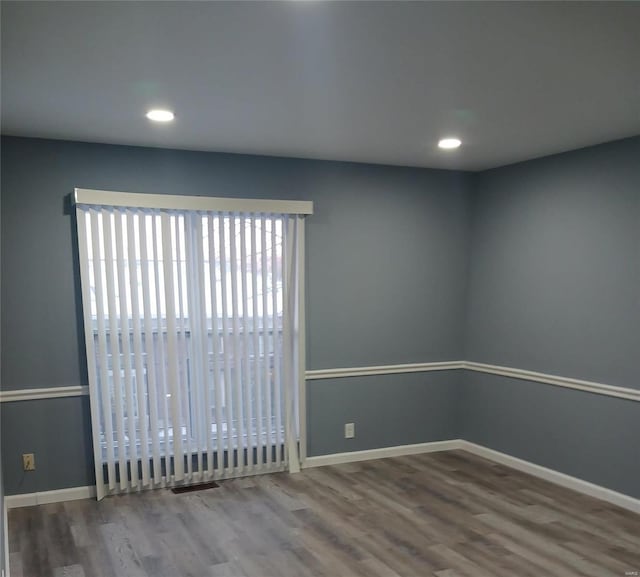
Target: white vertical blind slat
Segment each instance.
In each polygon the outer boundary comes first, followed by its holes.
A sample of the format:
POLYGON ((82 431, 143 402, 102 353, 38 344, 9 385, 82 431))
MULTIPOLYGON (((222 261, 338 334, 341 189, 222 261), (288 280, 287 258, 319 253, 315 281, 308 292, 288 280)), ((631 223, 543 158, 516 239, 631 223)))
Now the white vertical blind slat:
MULTIPOLYGON (((207 317, 207 307, 205 289, 207 281, 206 277, 203 239, 204 229, 201 216, 198 216, 196 225, 197 235, 197 261, 199 273, 198 284, 200 299, 200 333, 197 337, 200 343, 201 359, 201 386, 202 410, 201 414, 203 443, 201 447, 207 455, 207 467, 208 469, 213 458, 211 422, 210 376, 207 317)), ((199 472, 203 472, 202 466, 199 472)))
POLYGON ((245 467, 243 445, 244 433, 242 407, 242 388, 240 338, 238 291, 238 280, 237 269, 238 265, 237 246, 236 213, 230 215, 229 223, 230 251, 230 258, 231 296, 233 335, 233 361, 234 379, 233 416, 237 465, 238 470, 242 471, 245 467))
POLYGON ((155 486, 161 480, 160 438, 159 434, 157 390, 156 351, 155 341, 160 339, 160 330, 155 336, 154 331, 151 304, 150 275, 149 268, 152 264, 148 244, 147 226, 152 217, 142 212, 139 221, 139 238, 141 257, 141 266, 144 324, 144 338, 147 379, 147 391, 149 403, 149 416, 153 463, 153 478, 152 482, 155 486))
POLYGON ((228 335, 228 308, 227 285, 228 276, 227 269, 228 262, 226 252, 227 226, 229 219, 228 215, 224 214, 220 216, 219 237, 219 241, 221 276, 222 325, 222 339, 224 374, 225 406, 226 412, 226 432, 225 430, 227 469, 230 475, 234 467, 233 456, 234 447, 233 440, 233 404, 231 374, 231 369, 232 359, 230 355, 231 344, 228 335))
POLYGON ((131 361, 130 338, 128 307, 130 301, 125 280, 125 274, 128 264, 124 257, 123 225, 127 214, 114 213, 114 230, 115 234, 117 279, 119 290, 119 313, 121 334, 120 338, 123 358, 122 367, 124 379, 124 391, 126 399, 126 418, 127 424, 126 431, 128 439, 127 444, 122 446, 120 450, 126 457, 132 469, 130 478, 131 487, 138 487, 138 473, 133 470, 137 465, 138 459, 137 450, 138 442, 134 412, 133 387, 133 377, 131 361))
POLYGON ((162 434, 161 455, 164 459, 165 469, 160 481, 164 484, 171 475, 171 465, 166 456, 170 451, 169 424, 169 416, 167 400, 167 381, 165 351, 163 318, 167 318, 162 309, 163 298, 160 269, 162 265, 161 248, 161 233, 157 232, 160 218, 160 213, 154 213, 152 219, 153 277, 155 292, 157 335, 156 356, 157 366, 156 376, 159 389, 157 397, 162 424, 160 432, 162 434))
POLYGON ((101 289, 96 295, 96 317, 100 373, 99 377, 101 398, 102 402, 101 418, 103 425, 104 444, 106 449, 107 467, 107 481, 109 490, 115 490, 115 457, 113 424, 111 410, 111 399, 109 387, 107 341, 104 305, 102 265, 102 251, 100 229, 101 214, 96 211, 90 211, 91 219, 94 274, 95 285, 101 289))
MULTIPOLYGON (((191 334, 189 341, 189 350, 191 361, 191 379, 194 384, 202 382, 202 348, 199 336, 203 330, 201 326, 201 295, 199 278, 200 274, 198 258, 198 223, 199 215, 195 213, 189 213, 186 218, 188 219, 188 230, 185 237, 186 245, 185 253, 187 276, 191 334)), ((200 386, 192 386, 193 426, 194 443, 197 453, 197 470, 200 476, 203 469, 203 454, 202 450, 205 444, 206 427, 204 423, 205 419, 204 403, 202 399, 203 393, 200 386)))
POLYGON ((199 461, 199 470, 201 474, 204 469, 204 458, 209 452, 209 438, 207 412, 208 397, 205 384, 207 380, 208 366, 208 351, 205 340, 206 328, 206 301, 203 293, 204 281, 204 272, 202 268, 203 258, 203 249, 201 240, 202 234, 202 224, 200 215, 194 215, 195 229, 194 241, 195 253, 195 258, 194 262, 196 271, 198 307, 198 332, 194 342, 197 352, 198 375, 197 382, 201 384, 198 388, 199 447, 199 451, 202 462, 199 461))
POLYGON ((185 427, 184 444, 187 466, 186 475, 190 481, 193 477, 193 445, 192 426, 189 399, 188 374, 188 349, 186 333, 184 280, 182 269, 182 264, 185 259, 184 243, 181 237, 185 230, 183 216, 177 215, 173 220, 176 249, 176 281, 178 304, 178 326, 177 330, 178 364, 179 392, 181 400, 181 411, 180 418, 185 427))
MULTIPOLYGON (((223 437, 222 386, 219 358, 219 334, 217 284, 216 263, 216 240, 215 221, 220 222, 219 218, 209 214, 207 217, 209 249, 211 306, 212 316, 211 323, 212 329, 211 333, 213 362, 213 382, 215 401, 215 417, 217 472, 218 476, 222 476, 224 472, 224 458, 223 437)), ((209 472, 210 476, 214 475, 213 462, 209 462, 209 472)))
POLYGON ((174 260, 173 253, 171 218, 167 213, 162 212, 161 222, 163 266, 165 293, 167 333, 167 373, 166 377, 167 383, 167 403, 170 409, 171 426, 167 429, 172 432, 173 448, 173 464, 175 480, 182 481, 184 477, 184 465, 181 408, 178 368, 178 352, 173 265, 174 260))
POLYGON ((118 318, 116 303, 116 294, 112 236, 113 213, 105 210, 102 215, 105 255, 105 272, 108 309, 109 337, 111 355, 111 376, 113 381, 112 404, 115 410, 115 426, 118 445, 117 450, 118 458, 120 487, 124 489, 128 488, 127 461, 125 453, 125 429, 122 402, 123 397, 121 384, 120 365, 120 354, 118 318))
POLYGON ((249 335, 250 329, 249 302, 247 276, 247 243, 246 234, 247 218, 243 213, 240 218, 240 255, 239 264, 241 281, 242 319, 242 368, 241 372, 242 378, 242 387, 244 395, 242 405, 244 409, 244 423, 246 438, 246 465, 250 471, 254 468, 253 447, 254 449, 252 420, 253 414, 252 400, 253 394, 253 380, 250 373, 249 359, 250 347, 249 335))
POLYGON ((264 403, 265 401, 265 420, 260 426, 265 427, 266 437, 266 462, 269 467, 273 462, 272 407, 271 384, 271 377, 269 363, 270 354, 273 349, 272 344, 273 340, 270 336, 268 313, 269 306, 268 291, 268 253, 267 255, 268 238, 266 228, 267 218, 263 216, 261 220, 262 271, 262 290, 263 300, 262 329, 264 354, 263 355, 263 380, 265 388, 264 403))
POLYGON ((263 448, 264 444, 262 432, 262 373, 260 369, 260 355, 259 314, 258 309, 259 299, 257 274, 258 274, 257 251, 257 227, 260 220, 253 214, 251 221, 251 244, 250 248, 251 254, 251 284, 253 323, 252 327, 253 331, 253 354, 252 373, 254 386, 255 404, 255 416, 254 427, 256 435, 256 464, 259 469, 264 466, 263 448))
POLYGON ((280 276, 281 271, 278 266, 277 235, 277 220, 271 220, 271 239, 272 261, 271 287, 273 308, 271 317, 272 323, 274 366, 273 370, 275 387, 274 396, 275 441, 276 445, 276 455, 275 462, 278 466, 281 462, 282 442, 282 430, 281 389, 279 385, 281 382, 281 350, 279 334, 278 317, 277 311, 279 307, 277 287, 277 280, 280 276))
POLYGON ((289 344, 290 332, 287 323, 290 317, 289 296, 289 271, 291 263, 290 253, 288 240, 291 238, 288 219, 285 215, 283 218, 282 230, 283 240, 282 244, 283 248, 281 264, 282 268, 283 304, 282 343, 281 349, 282 361, 282 389, 283 425, 285 433, 283 450, 285 463, 289 464, 289 447, 288 443, 290 428, 289 412, 288 411, 291 396, 289 389, 291 374, 288 364, 291 358, 290 343, 289 344))
POLYGON ((135 390, 137 401, 138 426, 140 431, 140 452, 142 479, 143 486, 148 486, 150 482, 150 466, 148 448, 149 446, 145 388, 145 375, 141 327, 141 321, 138 294, 138 257, 139 253, 135 231, 135 222, 139 221, 140 215, 126 211, 129 270, 129 281, 131 289, 132 328, 133 342, 133 351, 136 377, 135 382, 135 390))
POLYGON ((84 211, 78 211, 76 215, 82 291, 84 328, 90 393, 90 404, 92 427, 93 446, 95 458, 96 490, 98 500, 102 499, 105 495, 102 453, 98 377, 96 362, 96 350, 93 332, 93 324, 91 304, 91 280, 89 267, 90 261, 88 247, 88 237, 91 233, 91 227, 86 226, 91 214, 84 211))

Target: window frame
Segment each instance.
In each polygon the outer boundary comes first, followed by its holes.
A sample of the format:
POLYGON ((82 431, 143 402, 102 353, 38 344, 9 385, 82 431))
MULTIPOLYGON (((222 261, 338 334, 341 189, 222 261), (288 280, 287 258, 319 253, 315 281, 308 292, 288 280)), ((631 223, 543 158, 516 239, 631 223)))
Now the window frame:
MULTIPOLYGON (((313 203, 308 201, 227 198, 216 197, 118 192, 80 188, 75 188, 71 200, 72 205, 82 205, 119 208, 188 211, 208 211, 222 213, 241 213, 294 215, 300 217, 313 214, 313 203)), ((294 357, 297 370, 297 398, 299 426, 299 463, 302 464, 306 458, 306 384, 305 377, 306 355, 306 326, 304 305, 305 301, 304 256, 304 241, 305 235, 304 218, 298 218, 297 242, 291 254, 297 264, 298 275, 296 280, 297 296, 295 304, 291 303, 290 311, 296 310, 298 322, 298 330, 296 336, 298 354, 294 357)), ((87 342, 94 339, 94 331, 85 331, 87 342)), ((94 443, 101 445, 100 440, 94 439, 94 443)), ((93 316, 89 311, 89 318, 93 316)))

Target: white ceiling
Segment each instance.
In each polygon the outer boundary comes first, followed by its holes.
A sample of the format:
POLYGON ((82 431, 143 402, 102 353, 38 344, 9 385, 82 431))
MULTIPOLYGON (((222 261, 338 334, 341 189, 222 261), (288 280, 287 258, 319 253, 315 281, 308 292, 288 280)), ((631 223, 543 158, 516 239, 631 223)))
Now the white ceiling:
POLYGON ((2 2, 2 132, 7 134, 114 143, 478 170, 640 133, 640 3, 518 3, 324 2, 299 0, 288 2, 2 2), (153 125, 143 117, 147 108, 160 106, 172 108, 178 117, 172 125, 153 125), (465 143, 457 152, 439 152, 435 142, 446 135, 458 135, 465 143))

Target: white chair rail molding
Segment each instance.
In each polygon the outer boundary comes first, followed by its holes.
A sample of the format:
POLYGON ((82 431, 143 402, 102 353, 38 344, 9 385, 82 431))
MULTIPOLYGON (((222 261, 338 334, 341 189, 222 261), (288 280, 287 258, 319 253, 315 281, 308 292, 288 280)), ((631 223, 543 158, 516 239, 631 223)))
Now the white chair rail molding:
MULTIPOLYGON (((597 394, 636 401, 640 401, 640 389, 612 385, 568 377, 510 367, 467 361, 444 361, 390 365, 381 365, 361 367, 349 367, 311 370, 305 371, 305 380, 323 380, 337 378, 391 374, 418 373, 436 371, 463 370, 491 374, 597 394)), ((89 391, 88 386, 71 386, 67 387, 55 387, 20 389, 0 391, 0 402, 88 395, 89 391)))

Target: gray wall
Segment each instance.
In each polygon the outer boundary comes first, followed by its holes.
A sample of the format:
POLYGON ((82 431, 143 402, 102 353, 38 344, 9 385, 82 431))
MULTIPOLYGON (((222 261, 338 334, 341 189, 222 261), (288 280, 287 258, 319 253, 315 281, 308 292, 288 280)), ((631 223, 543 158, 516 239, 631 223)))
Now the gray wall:
POLYGON ((479 373, 468 373, 462 387, 460 414, 460 437, 473 442, 635 497, 640 499, 640 403, 538 383, 479 373))
POLYGON ((633 138, 489 171, 474 176, 470 292, 466 355, 470 360, 534 370, 640 389, 640 191, 640 138, 633 138))
MULTIPOLYGON (((312 369, 367 365, 466 359, 638 388, 640 338, 640 137, 475 174, 340 163, 160 150, 5 137, 2 150, 2 382, 5 389, 86 384, 72 223, 64 199, 75 186, 131 191, 314 200, 316 212, 307 222, 308 367, 312 369)), ((309 455, 315 455, 461 437, 640 498, 639 403, 506 378, 459 371, 314 381, 308 383, 309 455), (343 439, 344 422, 356 422, 356 439, 343 439)), ((2 404, 2 456, 7 494, 93 483, 87 399, 77 398, 2 404), (22 452, 36 452, 37 471, 23 476, 19 459, 22 452)))
POLYGON ((459 391, 458 386, 461 376, 459 370, 410 374, 383 375, 323 380, 307 381, 308 425, 313 434, 309 439, 308 446, 309 456, 370 449, 429 441, 448 440, 458 437, 456 417, 459 391), (356 438, 344 440, 344 423, 356 423, 356 438))
MULTIPOLYGON (((5 137, 2 142, 2 387, 9 389, 87 384, 72 220, 65 200, 74 187, 158 193, 313 200, 316 212, 307 222, 307 287, 308 369, 459 359, 463 352, 464 310, 460 305, 466 294, 468 231, 468 195, 471 176, 463 173, 368 165, 141 148, 5 137)), ((2 403, 2 454, 7 495, 93 483, 86 400, 74 399, 2 403), (21 453, 35 451, 37 471, 24 475, 21 469, 21 453)), ((434 384, 432 393, 422 391, 423 374, 404 378, 400 395, 391 381, 372 379, 371 392, 358 379, 315 383, 310 388, 309 453, 344 451, 343 423, 332 420, 335 408, 357 406, 364 395, 376 390, 397 420, 391 423, 386 441, 374 427, 377 408, 366 404, 358 409, 354 446, 365 447, 441 439, 451 431, 451 424, 424 427, 419 411, 409 410, 406 395, 415 395, 416 405, 429 404, 430 410, 449 415, 452 397, 434 384)))
MULTIPOLYGON (((490 171, 475 176, 473 199, 468 320, 466 359, 640 389, 640 164, 640 138, 633 138, 490 171)), ((460 433, 463 438, 640 498, 640 403, 495 376, 469 373, 461 386, 460 433)))
POLYGON ((4 472, 5 490, 7 495, 40 491, 52 489, 83 486, 95 484, 89 404, 88 397, 71 397, 6 403, 2 403, 2 456, 4 472), (22 470, 21 454, 35 452, 36 472, 26 472, 22 470))

